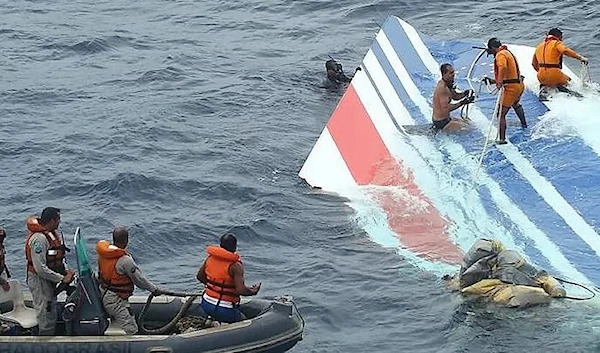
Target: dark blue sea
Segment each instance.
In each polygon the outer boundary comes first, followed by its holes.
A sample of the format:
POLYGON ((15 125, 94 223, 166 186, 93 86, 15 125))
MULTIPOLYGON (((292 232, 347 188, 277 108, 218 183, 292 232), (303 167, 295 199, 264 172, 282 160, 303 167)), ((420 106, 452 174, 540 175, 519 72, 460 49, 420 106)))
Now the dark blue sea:
POLYGON ((592 78, 600 78, 600 4, 596 1, 321 1, 158 1, 73 1, 13 0, 0 2, 0 225, 7 229, 8 264, 16 278, 25 281, 24 239, 26 217, 52 205, 62 209, 62 229, 70 246, 75 228, 80 226, 91 254, 95 241, 109 239, 113 225, 125 225, 131 229, 130 250, 147 277, 164 288, 189 291, 199 288, 194 276, 205 255, 205 248, 227 230, 237 234, 249 284, 262 281, 261 296, 293 295, 306 321, 305 338, 291 352, 600 352, 600 323, 597 306, 574 301, 523 310, 512 310, 469 302, 446 290, 439 277, 415 268, 393 250, 371 242, 342 198, 312 189, 297 175, 343 92, 320 88, 329 54, 350 70, 360 64, 380 26, 390 14, 401 17, 427 36, 443 39, 472 39, 483 42, 493 35, 512 43, 535 45, 550 27, 561 26, 567 44, 589 58, 592 78))

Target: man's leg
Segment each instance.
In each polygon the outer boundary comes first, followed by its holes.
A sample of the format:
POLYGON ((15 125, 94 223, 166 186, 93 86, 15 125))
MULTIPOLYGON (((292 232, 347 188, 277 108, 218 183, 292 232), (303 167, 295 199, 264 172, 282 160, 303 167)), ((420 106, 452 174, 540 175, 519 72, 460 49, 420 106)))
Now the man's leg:
POLYGON ((521 127, 526 128, 527 128, 527 124, 525 116, 524 110, 519 101, 512 106, 515 112, 521 123, 521 127))
POLYGON ((38 335, 43 336, 53 336, 55 332, 57 318, 56 305, 56 297, 54 297, 54 288, 51 283, 40 278, 39 276, 28 273, 27 283, 32 295, 34 308, 36 311, 36 318, 38 322, 38 335))
POLYGON ((503 106, 502 105, 499 120, 499 140, 495 143, 500 144, 506 144, 506 116, 510 108, 511 107, 507 107, 503 106))
POLYGON ((128 300, 120 298, 116 293, 107 290, 106 293, 101 292, 103 295, 102 299, 105 310, 112 320, 116 321, 120 328, 124 330, 128 334, 134 334, 138 332, 138 327, 130 307, 128 300))

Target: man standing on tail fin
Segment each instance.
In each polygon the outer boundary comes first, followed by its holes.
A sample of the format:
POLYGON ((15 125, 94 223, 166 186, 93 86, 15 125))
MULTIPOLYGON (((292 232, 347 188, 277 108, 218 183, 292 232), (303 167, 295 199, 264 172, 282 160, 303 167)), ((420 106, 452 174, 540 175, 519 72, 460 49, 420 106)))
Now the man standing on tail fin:
POLYGON ((515 56, 508 50, 506 45, 502 45, 500 41, 496 38, 491 38, 487 44, 488 53, 494 55, 494 71, 495 79, 484 78, 489 83, 495 83, 498 89, 504 89, 501 105, 499 120, 499 139, 496 144, 501 145, 506 144, 506 116, 510 108, 513 108, 521 123, 522 129, 527 127, 524 110, 520 102, 520 98, 524 91, 523 75, 521 76, 517 60, 515 56))
POLYGON ((543 42, 537 46, 532 61, 532 65, 537 72, 537 76, 540 83, 540 99, 544 100, 547 94, 548 88, 555 88, 562 92, 569 93, 576 96, 581 96, 581 94, 572 91, 566 87, 572 78, 562 72, 563 55, 565 55, 576 59, 587 65, 589 60, 569 48, 562 42, 563 36, 562 31, 557 28, 551 28, 543 42))
POLYGON ((455 84, 455 70, 451 64, 446 63, 440 66, 442 77, 438 82, 434 91, 433 98, 433 129, 438 132, 442 130, 450 132, 463 130, 467 129, 467 123, 463 120, 450 118, 450 112, 474 101, 474 92, 469 89, 463 92, 457 92, 455 84), (461 100, 452 104, 452 100, 461 100))

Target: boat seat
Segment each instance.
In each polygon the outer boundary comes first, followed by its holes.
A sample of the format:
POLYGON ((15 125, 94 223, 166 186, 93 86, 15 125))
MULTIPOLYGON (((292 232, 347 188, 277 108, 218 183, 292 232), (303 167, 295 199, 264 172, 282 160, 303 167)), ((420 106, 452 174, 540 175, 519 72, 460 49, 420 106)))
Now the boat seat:
POLYGON ((107 319, 109 320, 109 324, 107 328, 104 333, 105 336, 118 336, 127 335, 127 333, 122 329, 119 326, 116 322, 111 319, 107 319))
POLYGON ((0 303, 12 302, 13 307, 12 311, 6 313, 0 314, 0 320, 3 320, 19 324, 23 328, 27 329, 38 326, 35 309, 31 308, 25 306, 20 283, 18 280, 9 280, 10 290, 6 292, 0 288, 0 303))

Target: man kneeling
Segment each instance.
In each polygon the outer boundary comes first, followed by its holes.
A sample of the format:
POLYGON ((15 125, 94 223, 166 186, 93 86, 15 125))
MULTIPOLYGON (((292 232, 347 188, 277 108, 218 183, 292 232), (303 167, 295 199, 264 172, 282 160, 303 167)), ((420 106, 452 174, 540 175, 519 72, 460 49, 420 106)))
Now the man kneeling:
POLYGON ((129 304, 128 299, 133 293, 134 289, 134 284, 140 288, 150 291, 155 295, 163 294, 165 292, 146 279, 132 258, 127 252, 126 249, 128 242, 128 231, 123 227, 116 227, 113 231, 113 244, 109 244, 106 240, 99 241, 96 246, 96 250, 98 254, 98 259, 100 291, 104 308, 111 318, 113 320, 117 322, 118 326, 128 334, 134 334, 138 332, 138 327, 133 313, 129 304))
POLYGON ((244 269, 239 255, 235 253, 237 246, 237 238, 232 234, 224 234, 220 240, 220 247, 214 246, 207 246, 208 257, 198 271, 197 275, 197 279, 205 284, 205 291, 202 299, 201 306, 205 313, 222 322, 231 323, 244 319, 242 312, 238 308, 241 295, 248 296, 256 295, 260 289, 261 283, 254 284, 250 288, 246 286, 244 280, 244 269))

